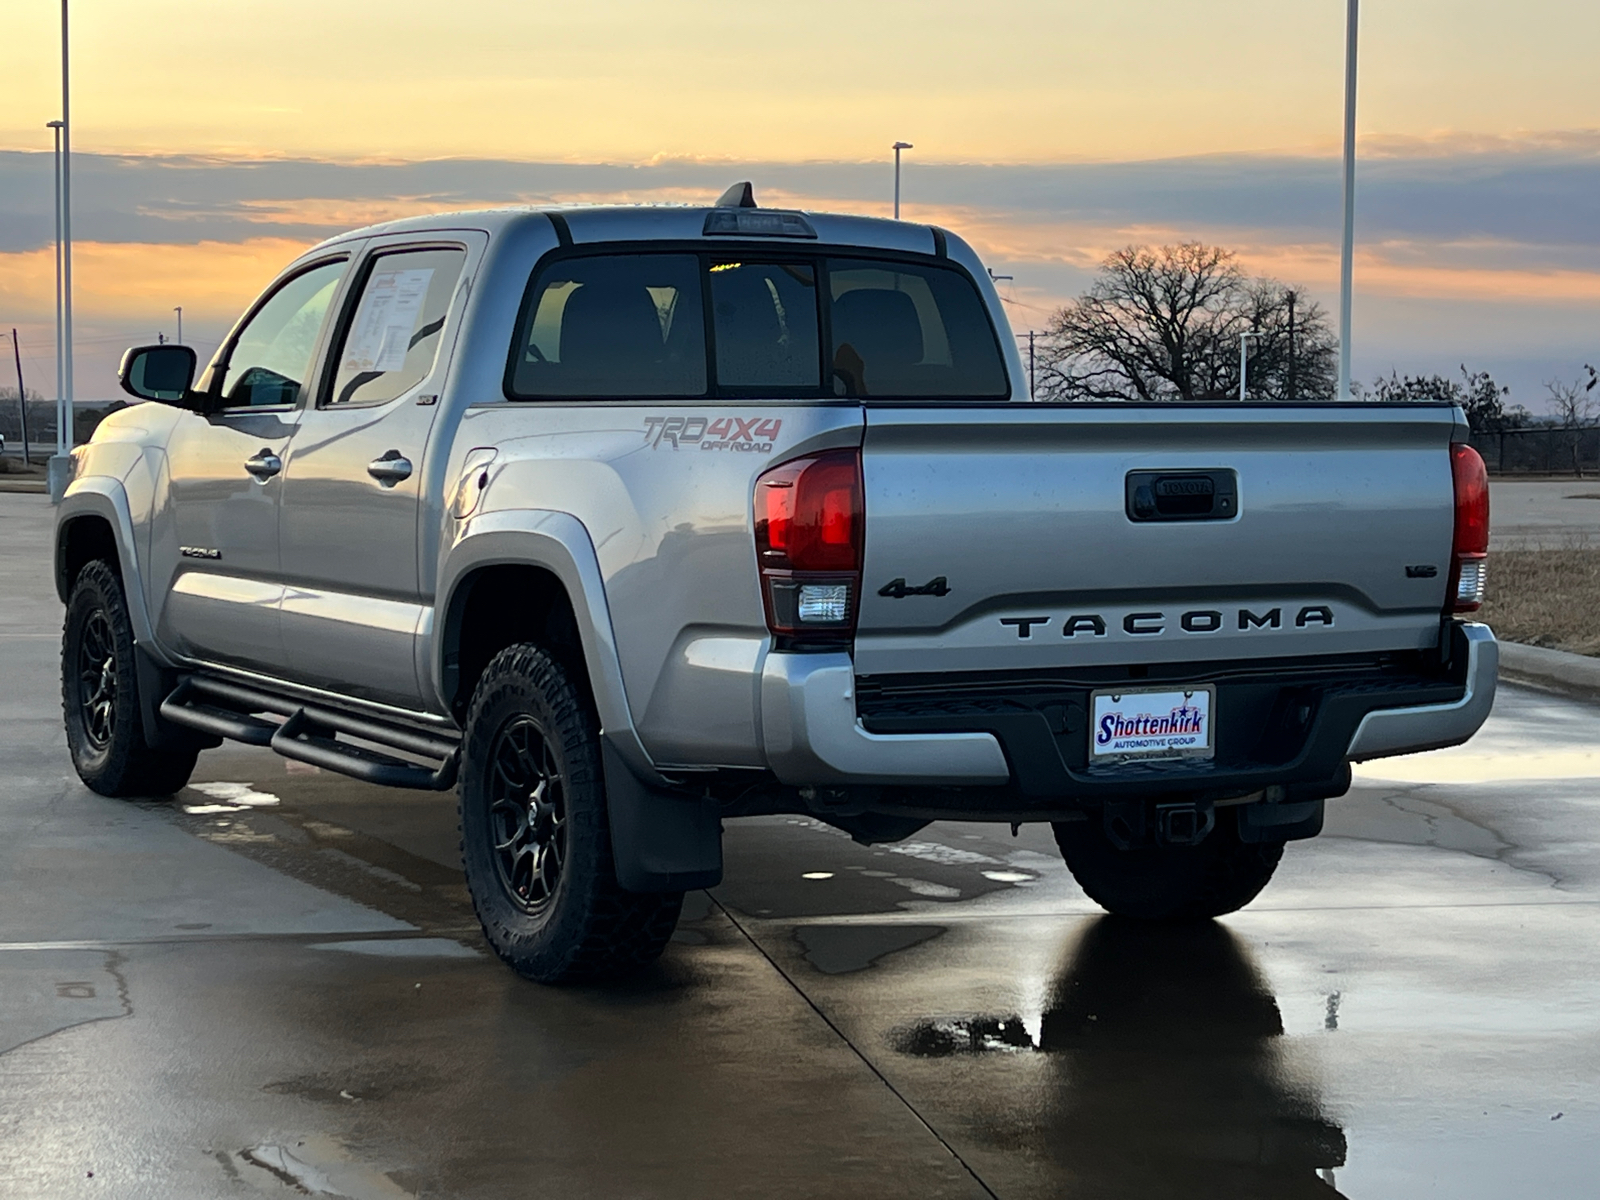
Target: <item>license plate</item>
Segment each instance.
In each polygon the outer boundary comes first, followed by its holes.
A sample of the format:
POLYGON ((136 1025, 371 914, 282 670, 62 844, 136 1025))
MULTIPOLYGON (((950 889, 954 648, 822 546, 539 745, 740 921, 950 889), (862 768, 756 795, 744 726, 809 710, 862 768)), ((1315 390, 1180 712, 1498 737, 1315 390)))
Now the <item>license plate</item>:
POLYGON ((1211 758, 1214 754, 1214 686, 1207 685, 1181 689, 1109 690, 1093 692, 1090 737, 1090 762, 1099 762, 1190 757, 1211 758))

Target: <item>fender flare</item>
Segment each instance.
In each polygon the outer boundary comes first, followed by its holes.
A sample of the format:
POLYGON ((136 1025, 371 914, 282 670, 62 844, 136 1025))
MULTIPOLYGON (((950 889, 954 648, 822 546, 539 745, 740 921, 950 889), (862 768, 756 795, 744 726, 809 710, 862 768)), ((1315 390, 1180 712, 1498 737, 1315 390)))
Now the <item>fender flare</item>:
MULTIPOLYGON (((60 502, 55 525, 53 556, 54 583, 64 605, 70 596, 66 573, 66 531, 75 521, 91 518, 103 520, 110 526, 117 551, 119 575, 133 633, 141 723, 147 743, 154 748, 187 747, 197 742, 194 736, 163 721, 157 711, 160 702, 175 683, 170 671, 176 666, 156 641, 146 602, 129 498, 122 482, 112 476, 96 475, 75 479, 60 502)), ((220 744, 218 739, 198 739, 201 749, 220 744)))
POLYGON ((164 666, 172 665, 156 640, 146 600, 129 498, 122 482, 114 477, 97 475, 75 479, 60 502, 56 520, 54 540, 54 573, 56 590, 64 605, 70 599, 66 572, 66 531, 71 524, 86 517, 98 517, 110 525, 117 548, 119 570, 136 644, 164 666))
POLYGON ((573 608, 603 737, 628 767, 647 785, 664 788, 670 785, 656 769, 639 736, 629 706, 598 557, 586 527, 573 514, 552 510, 520 510, 495 511, 470 518, 445 556, 438 578, 435 641, 429 652, 430 682, 445 712, 455 685, 443 652, 465 579, 478 568, 500 565, 532 566, 551 572, 565 588, 573 608))

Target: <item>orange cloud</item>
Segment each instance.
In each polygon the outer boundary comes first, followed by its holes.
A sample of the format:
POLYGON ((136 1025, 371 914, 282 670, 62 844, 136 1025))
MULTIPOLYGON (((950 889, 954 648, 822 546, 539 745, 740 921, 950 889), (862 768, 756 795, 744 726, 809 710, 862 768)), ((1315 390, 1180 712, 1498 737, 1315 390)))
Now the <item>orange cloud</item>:
MULTIPOLYGON (((73 248, 75 314, 90 319, 136 319, 142 323, 156 315, 163 319, 178 304, 193 318, 233 319, 284 266, 308 247, 306 242, 283 238, 260 238, 237 243, 203 242, 191 245, 79 242, 73 248)), ((0 255, 0 301, 13 311, 47 313, 53 309, 55 289, 54 250, 47 248, 0 255)))

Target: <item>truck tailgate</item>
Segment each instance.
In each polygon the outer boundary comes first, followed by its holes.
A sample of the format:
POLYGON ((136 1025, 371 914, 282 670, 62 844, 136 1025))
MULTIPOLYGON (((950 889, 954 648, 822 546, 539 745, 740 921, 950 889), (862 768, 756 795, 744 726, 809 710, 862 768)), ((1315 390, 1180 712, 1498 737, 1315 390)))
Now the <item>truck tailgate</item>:
POLYGON ((1453 491, 1448 445, 1461 428, 1451 407, 1426 405, 1222 406, 1053 405, 870 407, 863 449, 867 535, 855 664, 861 675, 1245 660, 1422 649, 1437 645, 1452 543, 1453 491), (1237 486, 1231 515, 1214 519, 1134 519, 1129 473, 1142 479, 1211 477, 1237 486))

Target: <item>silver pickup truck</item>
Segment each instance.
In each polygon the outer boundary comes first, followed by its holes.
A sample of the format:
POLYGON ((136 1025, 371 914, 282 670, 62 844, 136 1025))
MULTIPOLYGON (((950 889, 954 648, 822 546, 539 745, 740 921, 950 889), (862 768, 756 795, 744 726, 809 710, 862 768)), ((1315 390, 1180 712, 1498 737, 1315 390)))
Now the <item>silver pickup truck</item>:
POLYGON ((381 785, 458 791, 465 873, 490 944, 518 972, 548 982, 614 974, 653 960, 673 930, 684 891, 720 881, 722 821, 747 814, 807 813, 869 843, 903 839, 933 819, 1051 823, 1070 870, 1106 909, 1149 919, 1208 918, 1246 905, 1270 879, 1286 841, 1315 835, 1355 761, 1461 743, 1478 729, 1493 702, 1498 649, 1487 627, 1458 620, 1482 600, 1488 485, 1460 411, 1444 405, 1032 404, 1007 320, 979 259, 955 234, 919 224, 758 208, 745 184, 712 206, 487 211, 399 221, 328 240, 292 263, 245 314, 203 373, 181 345, 130 349, 120 378, 141 402, 108 418, 79 450, 57 524, 55 572, 64 603, 63 701, 71 758, 87 786, 107 795, 169 794, 185 784, 200 752, 226 737, 381 785))

